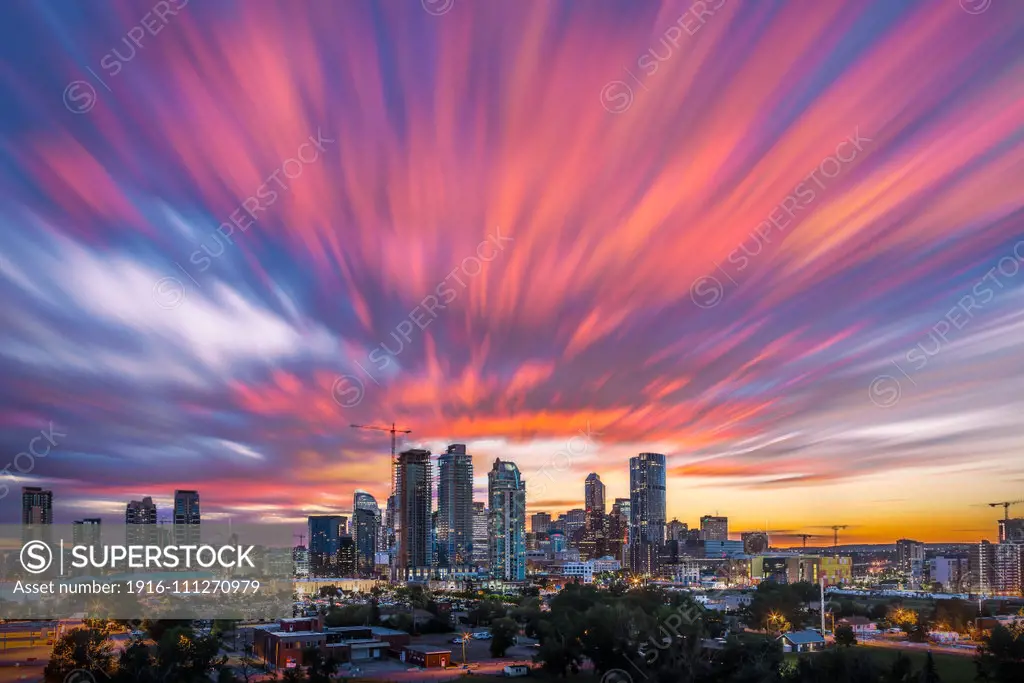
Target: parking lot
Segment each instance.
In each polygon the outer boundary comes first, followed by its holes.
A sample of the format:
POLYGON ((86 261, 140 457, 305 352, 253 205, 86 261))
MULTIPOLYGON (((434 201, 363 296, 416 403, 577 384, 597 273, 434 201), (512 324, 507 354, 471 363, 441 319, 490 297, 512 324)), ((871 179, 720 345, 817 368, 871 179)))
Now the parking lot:
MULTIPOLYGON (((415 637, 412 642, 416 645, 427 645, 436 646, 440 649, 449 649, 452 653, 452 662, 458 664, 463 664, 463 646, 450 641, 459 634, 433 634, 415 637)), ((507 663, 514 661, 531 662, 536 649, 533 645, 537 641, 519 635, 519 644, 508 649, 505 656, 501 661, 507 663)), ((497 661, 490 654, 490 640, 483 640, 471 639, 465 644, 466 661, 470 663, 488 661, 497 661)))

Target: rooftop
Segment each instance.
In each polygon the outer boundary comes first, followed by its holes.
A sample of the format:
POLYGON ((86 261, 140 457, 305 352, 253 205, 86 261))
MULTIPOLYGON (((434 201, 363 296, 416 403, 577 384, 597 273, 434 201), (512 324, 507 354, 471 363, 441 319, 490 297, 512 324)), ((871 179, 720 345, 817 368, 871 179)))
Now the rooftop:
POLYGON ((409 635, 404 631, 383 627, 379 627, 375 626, 370 628, 372 633, 376 636, 388 636, 409 635))
POLYGON ((285 631, 272 631, 272 633, 279 638, 285 639, 318 636, 325 636, 325 632, 315 631, 295 631, 291 632, 285 631))
POLYGON ((451 649, 442 649, 436 646, 422 645, 409 645, 404 647, 406 651, 412 651, 424 654, 451 654, 451 649))
POLYGON ((810 630, 804 630, 783 634, 781 637, 794 644, 800 644, 825 643, 824 637, 816 631, 810 630))

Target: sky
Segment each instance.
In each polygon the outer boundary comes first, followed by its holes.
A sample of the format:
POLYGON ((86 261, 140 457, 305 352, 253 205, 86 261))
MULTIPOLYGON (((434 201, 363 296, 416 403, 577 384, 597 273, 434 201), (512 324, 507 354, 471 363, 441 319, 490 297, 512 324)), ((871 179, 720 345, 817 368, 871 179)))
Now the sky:
POLYGON ((55 2, 0 7, 0 441, 0 519, 18 521, 20 485, 52 488, 56 519, 121 519, 126 501, 148 495, 165 507, 178 487, 200 490, 205 519, 301 522, 307 515, 349 511, 357 487, 385 501, 389 484, 389 435, 349 425, 398 423, 404 447, 469 446, 479 501, 494 458, 513 459, 524 473, 530 512, 582 508, 585 475, 599 473, 611 498, 628 495, 628 458, 642 451, 667 454, 669 516, 695 525, 702 514, 727 514, 732 532, 769 529, 779 545, 842 523, 841 542, 994 540, 999 510, 985 504, 1024 497, 1024 13, 1010 0, 831 2, 408 1, 323 3, 55 2))

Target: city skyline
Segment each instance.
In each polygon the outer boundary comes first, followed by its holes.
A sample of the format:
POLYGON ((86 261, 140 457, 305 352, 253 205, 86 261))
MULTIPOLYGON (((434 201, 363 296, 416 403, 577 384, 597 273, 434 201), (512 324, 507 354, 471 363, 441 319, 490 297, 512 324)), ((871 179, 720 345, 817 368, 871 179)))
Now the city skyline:
POLYGON ((53 490, 55 522, 124 516, 126 502, 152 496, 163 520, 175 490, 202 492, 202 520, 303 521, 350 509, 354 489, 366 490, 385 510, 391 487, 390 437, 351 424, 401 425, 400 450, 463 444, 472 456, 474 498, 483 502, 493 460, 516 463, 525 482, 528 512, 583 509, 585 476, 599 474, 608 501, 630 496, 629 459, 645 452, 665 454, 666 516, 696 525, 704 514, 728 516, 730 534, 765 529, 829 536, 841 524, 843 542, 992 542, 1002 510, 986 503, 1024 498, 1024 341, 1024 196, 1018 180, 1024 161, 1024 16, 1008 1, 971 14, 958 2, 745 3, 715 0, 696 13, 689 2, 509 3, 490 8, 455 0, 444 13, 354 0, 327 11, 286 3, 237 8, 190 2, 148 31, 134 3, 114 2, 86 13, 61 0, 51 12, 29 3, 6 8, 0 39, 11 101, 0 106, 0 278, 0 447, 6 467, 0 517, 14 520, 21 485, 53 490))
MULTIPOLYGON (((848 525, 831 526, 834 542, 828 543, 828 530, 813 526, 793 530, 768 529, 767 519, 763 528, 729 528, 729 516, 714 514, 702 514, 691 528, 688 519, 667 513, 660 519, 664 541, 675 540, 675 529, 681 529, 684 537, 688 533, 702 540, 740 540, 745 546, 749 536, 763 536, 772 547, 781 549, 846 547, 861 545, 894 545, 899 552, 902 543, 938 546, 946 544, 976 545, 976 541, 895 538, 868 542, 848 538, 848 525), (807 534, 807 528, 819 530, 816 534, 807 534), (840 529, 844 540, 838 543, 840 529), (808 539, 816 539, 808 545, 808 539)), ((395 547, 385 548, 387 521, 372 495, 360 488, 353 491, 353 506, 308 516, 300 520, 311 556, 314 552, 313 520, 341 520, 341 530, 337 533, 357 540, 359 560, 369 562, 375 551, 388 550, 395 552, 402 541, 395 539, 395 547), (364 529, 373 528, 372 535, 360 541, 355 524, 360 512, 369 515, 361 521, 364 529)), ((428 462, 426 478, 417 486, 419 502, 424 508, 423 518, 432 517, 418 533, 425 534, 420 542, 428 559, 427 565, 456 566, 466 562, 453 562, 445 556, 442 490, 446 485, 445 476, 428 474, 432 467, 454 456, 472 459, 464 444, 451 444, 441 453, 432 453, 425 449, 409 449, 400 455, 407 457, 412 456, 419 462, 428 462)), ((171 498, 171 514, 160 519, 158 511, 162 506, 156 503, 153 496, 127 501, 122 516, 128 524, 152 524, 199 523, 198 491, 177 490, 171 498), (174 513, 182 498, 196 499, 194 520, 174 513), (139 509, 149 505, 149 510, 140 516, 139 509)), ((474 557, 472 562, 486 566, 487 562, 477 557, 477 551, 487 552, 487 546, 479 543, 474 516, 477 510, 490 513, 486 506, 490 499, 489 484, 481 502, 473 488, 461 486, 448 505, 469 510, 465 528, 467 540, 478 548, 465 554, 465 558, 474 557)), ((531 534, 544 530, 536 527, 538 519, 545 518, 549 526, 574 524, 580 529, 591 529, 586 508, 568 507, 562 512, 532 508, 526 503, 521 519, 524 534, 528 528, 531 534)), ((998 519, 979 541, 1001 543, 1007 541, 1017 544, 1024 535, 1024 516, 1010 516, 1010 510, 1017 505, 1024 505, 1024 500, 985 504, 989 509, 1003 508, 1004 518, 998 519)), ((26 486, 21 489, 22 523, 40 513, 28 512, 42 496, 46 499, 46 524, 55 521, 52 490, 26 486)), ((587 498, 595 481, 602 501, 605 491, 597 473, 590 473, 584 480, 584 502, 587 498)), ((600 511, 596 518, 610 524, 620 500, 630 505, 631 497, 616 498, 610 514, 600 511)), ((646 457, 665 457, 660 454, 642 453, 629 460, 630 466, 646 457)), ((629 505, 622 522, 629 528, 633 523, 629 505)), ((68 520, 75 524, 102 520, 98 517, 68 520)), ((525 486, 526 482, 516 468, 516 478, 525 486)), ((568 532, 566 542, 576 546, 568 532)), ((602 534, 610 531, 605 525, 602 534)))

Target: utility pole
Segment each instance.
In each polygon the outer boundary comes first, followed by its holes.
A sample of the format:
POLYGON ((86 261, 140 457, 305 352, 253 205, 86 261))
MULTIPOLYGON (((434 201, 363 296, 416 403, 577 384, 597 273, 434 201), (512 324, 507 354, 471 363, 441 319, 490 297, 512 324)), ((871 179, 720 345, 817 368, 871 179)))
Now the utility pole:
POLYGON ((821 628, 821 633, 824 640, 825 637, 825 595, 824 591, 825 579, 824 575, 819 577, 820 593, 820 606, 821 628))

